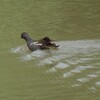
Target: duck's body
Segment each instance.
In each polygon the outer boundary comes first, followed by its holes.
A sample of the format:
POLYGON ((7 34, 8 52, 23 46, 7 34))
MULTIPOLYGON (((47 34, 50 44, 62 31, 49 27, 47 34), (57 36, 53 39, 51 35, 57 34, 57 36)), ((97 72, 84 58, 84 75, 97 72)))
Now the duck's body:
POLYGON ((38 49, 42 50, 47 49, 52 46, 53 47, 57 48, 55 47, 59 47, 57 46, 53 43, 51 43, 51 40, 47 37, 44 38, 38 41, 36 41, 30 38, 27 32, 23 32, 21 35, 21 38, 25 39, 28 47, 31 51, 34 51, 38 49))

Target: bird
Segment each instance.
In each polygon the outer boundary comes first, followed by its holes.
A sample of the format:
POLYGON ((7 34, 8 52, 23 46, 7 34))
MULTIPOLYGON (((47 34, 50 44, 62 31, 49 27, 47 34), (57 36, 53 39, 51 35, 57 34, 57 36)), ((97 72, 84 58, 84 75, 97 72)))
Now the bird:
POLYGON ((23 32, 22 34, 21 32, 21 38, 25 40, 29 49, 32 51, 38 50, 38 49, 42 50, 49 49, 51 47, 57 48, 59 46, 54 43, 50 43, 53 41, 48 37, 45 37, 39 40, 34 40, 31 38, 30 37, 27 32, 23 32))

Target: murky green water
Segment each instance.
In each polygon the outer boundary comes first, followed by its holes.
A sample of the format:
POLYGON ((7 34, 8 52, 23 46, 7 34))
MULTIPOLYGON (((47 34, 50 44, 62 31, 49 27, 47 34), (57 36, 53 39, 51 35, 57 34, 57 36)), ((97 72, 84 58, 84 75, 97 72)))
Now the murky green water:
POLYGON ((0 50, 0 100, 100 100, 100 1, 98 0, 1 0, 0 3, 0 44, 1 45, 0 50), (25 31, 30 32, 30 36, 34 39, 38 39, 46 36, 50 36, 60 46, 58 50, 50 50, 30 52, 27 47, 24 40, 20 39, 20 34, 25 31))

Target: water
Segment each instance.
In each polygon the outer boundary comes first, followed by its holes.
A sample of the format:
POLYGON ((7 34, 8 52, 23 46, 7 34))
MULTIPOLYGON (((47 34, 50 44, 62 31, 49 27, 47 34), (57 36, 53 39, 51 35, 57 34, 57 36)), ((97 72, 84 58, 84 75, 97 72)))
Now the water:
MULTIPOLYGON (((18 59, 23 62, 27 62, 34 61, 34 66, 36 66, 38 68, 44 69, 45 67, 44 73, 46 73, 49 79, 48 73, 49 74, 55 74, 55 76, 53 76, 57 78, 58 79, 52 80, 53 82, 54 84, 56 80, 57 81, 58 81, 59 87, 65 85, 67 84, 65 83, 59 82, 59 80, 65 81, 66 80, 73 79, 68 82, 70 82, 69 87, 74 89, 75 88, 80 88, 84 87, 87 92, 90 93, 99 93, 96 91, 99 91, 100 80, 98 80, 100 76, 100 72, 98 67, 100 64, 99 59, 100 61, 100 57, 97 56, 100 55, 100 40, 77 40, 75 41, 59 41, 55 43, 60 45, 60 47, 56 50, 53 49, 49 50, 45 50, 43 51, 39 50, 29 53, 26 45, 19 46, 11 49, 11 53, 19 54, 19 55, 18 59), (83 86, 87 84, 91 84, 90 86, 85 87, 83 86), (92 84, 91 83, 91 81, 93 81, 92 84)), ((50 81, 52 81, 51 80, 47 80, 50 81)), ((63 86, 65 87, 67 86, 63 86)))
POLYGON ((3 100, 68 100, 85 100, 83 99, 90 100, 100 100, 100 67, 99 69, 100 63, 100 23, 99 19, 100 15, 100 1, 98 0, 93 1, 89 0, 76 0, 72 1, 68 0, 48 0, 44 1, 38 0, 23 0, 25 1, 19 0, 5 0, 0 2, 0 8, 1 6, 0 13, 0 35, 1 39, 0 46, 1 44, 0 51, 0 80, 1 78, 0 85, 0 99, 3 100), (58 49, 43 50, 39 50, 32 52, 27 48, 25 41, 20 38, 20 34, 24 31, 28 31, 33 39, 38 39, 47 36, 51 37, 57 45, 60 45, 58 49))

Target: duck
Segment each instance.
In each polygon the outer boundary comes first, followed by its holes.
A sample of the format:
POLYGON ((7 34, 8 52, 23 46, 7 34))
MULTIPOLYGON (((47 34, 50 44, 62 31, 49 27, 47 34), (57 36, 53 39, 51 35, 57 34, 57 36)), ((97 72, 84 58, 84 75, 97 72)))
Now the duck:
POLYGON ((25 40, 27 44, 27 48, 28 46, 29 50, 34 51, 39 49, 40 50, 50 49, 52 47, 56 48, 59 46, 54 43, 52 43, 52 41, 49 37, 45 37, 39 40, 33 40, 29 35, 27 32, 23 32, 22 34, 21 32, 21 38, 25 40))

